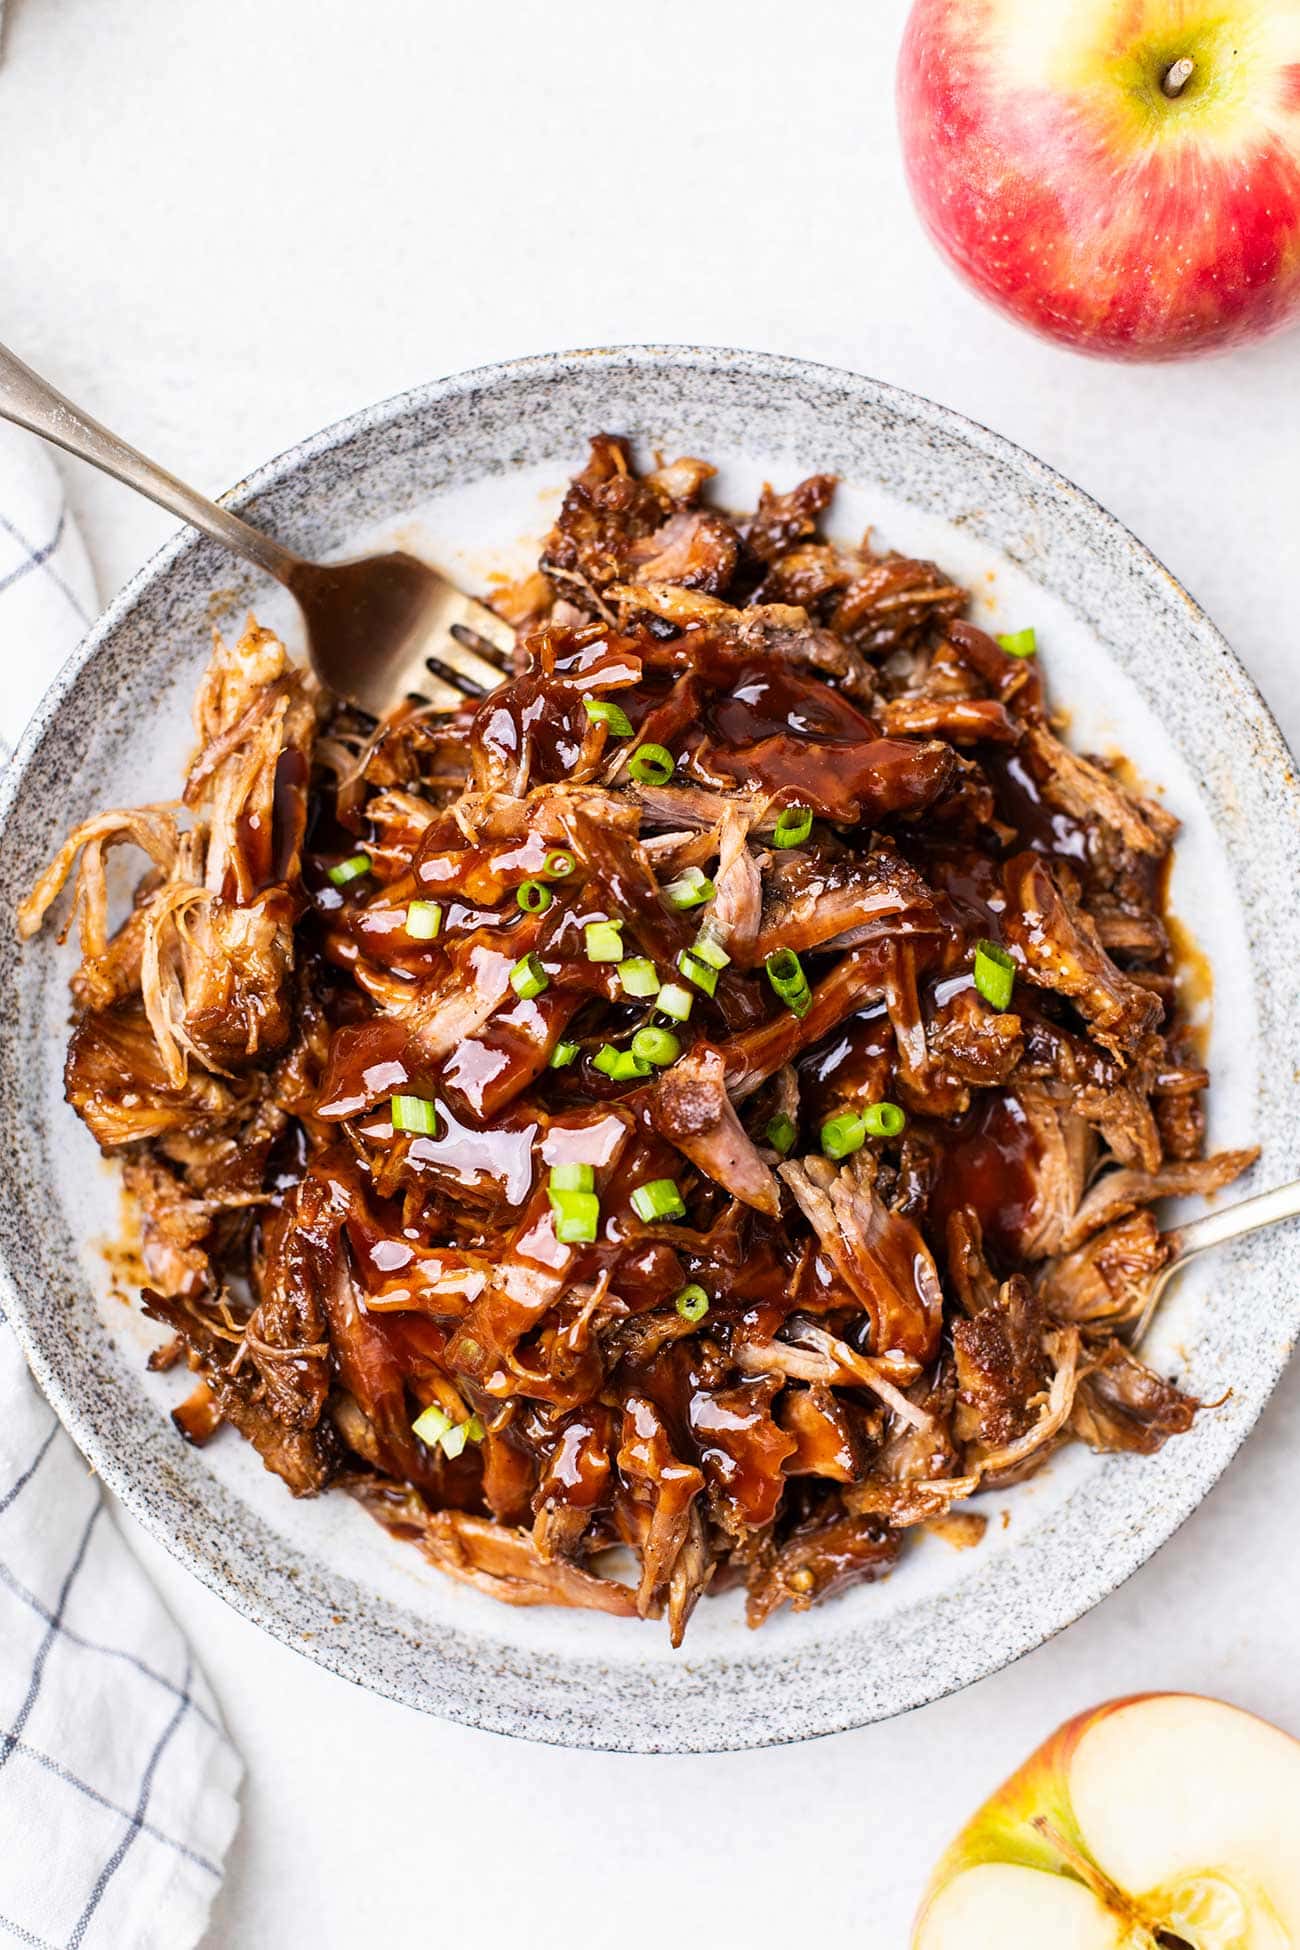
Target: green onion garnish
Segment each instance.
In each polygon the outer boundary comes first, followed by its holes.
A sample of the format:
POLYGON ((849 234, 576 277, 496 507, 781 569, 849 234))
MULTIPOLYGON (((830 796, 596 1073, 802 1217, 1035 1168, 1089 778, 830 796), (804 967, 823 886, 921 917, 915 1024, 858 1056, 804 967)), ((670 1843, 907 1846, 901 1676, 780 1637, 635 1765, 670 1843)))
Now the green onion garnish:
POLYGON ((621 922, 612 919, 585 924, 585 942, 587 959, 591 961, 617 963, 623 960, 624 950, 621 934, 621 922))
POLYGON ((413 1432, 429 1447, 440 1447, 446 1458, 454 1460, 461 1454, 469 1441, 480 1442, 484 1440, 486 1431, 480 1418, 473 1414, 464 1422, 457 1424, 435 1403, 424 1409, 412 1425, 413 1432))
POLYGON ((560 1190, 548 1193, 555 1234, 560 1244, 593 1243, 597 1236, 600 1213, 599 1198, 592 1192, 560 1190))
POLYGON ((906 1115, 902 1108, 891 1102, 884 1101, 864 1107, 862 1117, 867 1136, 890 1138, 898 1136, 904 1130, 907 1120, 906 1115))
POLYGON ((576 1041, 561 1040, 556 1045, 549 1059, 549 1067, 553 1069, 561 1069, 569 1066, 579 1054, 580 1046, 576 1041))
POLYGON ((444 1454, 448 1459, 454 1460, 463 1452, 469 1439, 469 1424, 467 1422, 452 1426, 441 1438, 441 1447, 444 1454))
POLYGON ((548 853, 543 863, 542 871, 552 879, 566 878, 574 872, 577 861, 572 853, 562 849, 557 849, 548 853))
POLYGON ((681 1045, 678 1037, 668 1030, 656 1027, 642 1027, 632 1037, 631 1049, 634 1056, 656 1067, 663 1067, 675 1062, 681 1051, 681 1045))
POLYGON ((605 724, 611 736, 626 737, 632 735, 632 725, 625 712, 616 704, 603 700, 585 698, 584 705, 589 718, 594 722, 605 724))
POLYGON ((697 1322, 708 1313, 710 1304, 707 1292, 698 1283, 690 1283, 675 1297, 674 1306, 680 1317, 689 1322, 697 1322))
MULTIPOLYGON (((718 971, 700 959, 691 950, 684 950, 678 955, 677 966, 690 982, 710 996, 715 995, 718 981, 718 971)), ((663 1007, 663 992, 661 991, 658 1006, 663 1007)))
POLYGON ((813 821, 813 811, 807 807, 797 806, 785 809, 779 814, 773 833, 773 844, 779 848, 792 848, 803 844, 809 837, 813 821))
POLYGON ((1019 658, 1026 658, 1035 655, 1037 650, 1036 633, 1032 627, 1015 633, 998 636, 997 641, 1002 650, 1008 655, 1019 658))
POLYGON ((800 1018, 806 1015, 812 1004, 812 994, 798 955, 791 949, 780 949, 766 958, 765 966, 770 984, 780 999, 800 1018))
POLYGON ((594 1190, 594 1168, 588 1163, 560 1163, 549 1169, 548 1188, 550 1192, 569 1191, 590 1192, 594 1190))
POLYGON ((450 1417, 434 1403, 425 1408, 412 1424, 412 1429, 419 1439, 430 1447, 438 1446, 444 1437, 454 1426, 450 1417))
POLYGON ((862 1148, 867 1134, 867 1128, 864 1118, 856 1112, 844 1112, 828 1120, 821 1128, 821 1143, 824 1154, 834 1160, 843 1159, 862 1148))
POLYGON ((638 1217, 648 1224, 660 1219, 676 1219, 685 1216, 685 1206, 676 1183, 670 1179, 660 1179, 647 1182, 634 1189, 631 1195, 631 1204, 638 1217))
POLYGON ((364 853, 357 853, 328 869, 328 877, 335 886, 342 887, 370 872, 372 865, 371 857, 364 853))
POLYGON ((443 910, 440 903, 420 900, 411 902, 407 907, 405 921, 405 931, 414 939, 429 941, 436 939, 441 929, 443 910))
POLYGON ((634 957, 623 961, 618 970, 619 981, 626 995, 638 999, 644 999, 658 995, 660 988, 659 978, 653 962, 645 957, 634 957))
POLYGON ((646 743, 637 748, 628 760, 628 769, 631 776, 638 783, 661 786, 670 780, 675 769, 675 762, 670 752, 660 744, 646 743))
POLYGON ((548 987, 549 981, 541 961, 536 953, 530 953, 516 962, 510 971, 509 980, 512 987, 520 998, 526 1000, 536 997, 548 987))
POLYGON ((527 913, 542 913, 551 905, 554 898, 552 890, 539 879, 528 879, 519 885, 516 892, 516 898, 519 908, 527 913))
POLYGON ((694 958, 719 971, 728 966, 731 960, 730 955, 716 938, 702 930, 690 951, 694 958))
POLYGON ((613 1080, 622 1082, 643 1078, 651 1073, 652 1064, 629 1050, 620 1050, 609 1044, 603 1044, 592 1059, 594 1067, 613 1080))
POLYGON ((776 1113, 768 1122, 765 1133, 769 1145, 782 1156, 788 1155, 796 1141, 797 1129, 793 1120, 786 1113, 776 1113))
POLYGON ((430 1136, 437 1135, 437 1118, 435 1106, 432 1102, 414 1095, 393 1095, 390 1105, 391 1122, 395 1131, 430 1136))
POLYGON ((684 1022, 690 1018, 694 999, 689 990, 676 983, 666 983, 659 989, 655 1004, 656 1010, 676 1021, 684 1022))
POLYGON ((1007 952, 991 941, 981 940, 976 945, 973 973, 977 990, 992 1007, 1000 1012, 1006 1011, 1012 999, 1015 976, 1015 963, 1007 952))
POLYGON ((691 867, 663 888, 663 892, 676 908, 686 910, 713 900, 716 891, 714 882, 697 867, 691 867))

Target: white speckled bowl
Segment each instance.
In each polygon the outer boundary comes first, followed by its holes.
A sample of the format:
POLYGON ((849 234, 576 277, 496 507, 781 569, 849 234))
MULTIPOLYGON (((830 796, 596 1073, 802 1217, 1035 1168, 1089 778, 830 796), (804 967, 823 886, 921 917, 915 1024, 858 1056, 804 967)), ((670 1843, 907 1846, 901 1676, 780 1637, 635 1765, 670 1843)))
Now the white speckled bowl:
MULTIPOLYGON (((508 1610, 445 1581, 341 1496, 297 1505, 233 1437, 196 1452, 181 1443, 166 1415, 182 1386, 143 1369, 153 1330, 107 1291, 100 1241, 116 1227, 114 1176, 61 1099, 69 955, 47 936, 20 952, 7 922, 0 940, 0 1137, 10 1174, 1 1217, 4 1304, 48 1396, 94 1467, 143 1525, 244 1614, 337 1672, 409 1704, 488 1729, 557 1743, 641 1751, 709 1751, 804 1738, 894 1714, 992 1672, 1076 1618, 1140 1565, 1204 1497, 1256 1419, 1300 1327, 1300 1228, 1259 1235, 1188 1275, 1160 1324, 1161 1365, 1218 1406, 1154 1460, 1065 1453, 1037 1480, 996 1500, 986 1542, 966 1554, 922 1538, 886 1583, 748 1634, 735 1594, 701 1604, 682 1653, 671 1654, 662 1629, 567 1612, 508 1610)), ((1214 959, 1212 1141, 1263 1143, 1256 1187, 1300 1175, 1297 1113, 1300 801, 1292 763, 1271 717, 1221 636, 1161 566, 1107 514, 1045 466, 943 408, 835 370, 734 351, 638 348, 532 359, 453 378, 360 413, 261 468, 227 500, 306 553, 346 553, 367 532, 400 532, 469 583, 523 558, 592 430, 626 430, 648 445, 722 462, 721 495, 739 504, 761 483, 832 468, 847 484, 832 526, 851 535, 871 519, 885 541, 935 556, 980 593, 980 613, 1038 629, 1053 693, 1085 747, 1123 749, 1184 821, 1172 905, 1214 959)), ((0 883, 6 917, 66 828, 95 809, 173 793, 218 589, 232 617, 249 604, 295 633, 279 596, 189 530, 172 539, 109 608, 47 695, 0 790, 0 883)))

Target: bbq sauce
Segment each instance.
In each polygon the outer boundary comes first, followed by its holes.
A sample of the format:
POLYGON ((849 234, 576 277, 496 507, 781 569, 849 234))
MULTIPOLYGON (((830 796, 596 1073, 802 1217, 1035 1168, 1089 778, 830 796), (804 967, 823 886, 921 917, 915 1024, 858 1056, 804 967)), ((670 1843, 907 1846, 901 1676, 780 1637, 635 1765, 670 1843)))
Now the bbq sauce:
POLYGON ((1036 1167, 1041 1154, 1028 1119, 1015 1094, 1008 1090, 980 1091, 969 1115, 955 1134, 944 1133, 929 1210, 932 1235, 942 1242, 949 1214, 969 1205, 977 1214, 986 1244, 1013 1266, 1019 1260, 1022 1243, 1036 1215, 1036 1167))

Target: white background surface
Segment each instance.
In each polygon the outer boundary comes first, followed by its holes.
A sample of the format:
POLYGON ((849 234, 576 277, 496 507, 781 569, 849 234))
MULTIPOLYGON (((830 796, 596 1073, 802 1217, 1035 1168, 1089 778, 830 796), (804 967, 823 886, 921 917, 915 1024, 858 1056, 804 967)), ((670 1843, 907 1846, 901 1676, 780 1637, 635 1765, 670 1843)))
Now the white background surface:
MULTIPOLYGON (((89 407, 210 491, 351 408, 447 371, 533 350, 646 339, 748 345, 840 363, 943 400, 1025 444, 1091 491, 1144 538, 1217 617, 1298 745, 1297 627, 1300 334, 1211 363, 1155 371, 1094 365, 1023 337, 959 288, 918 233, 898 167, 890 90, 905 0, 658 0, 641 10, 573 0, 551 6, 382 0, 10 0, 0 81, 0 335, 89 407)), ((1227 1481, 1157 1559, 1089 1618, 1008 1672, 901 1721, 800 1748, 702 1759, 629 1758, 534 1749, 426 1720, 358 1692, 262 1637, 141 1538, 135 1540, 202 1657, 249 1767, 244 1819, 207 1950, 354 1950, 359 1943, 520 1940, 546 1950, 607 1928, 630 1950, 682 1939, 899 1946, 931 1860, 969 1810, 1060 1717, 1119 1690, 1183 1687, 1223 1694, 1300 1730, 1300 1558, 1293 1539, 1300 1478, 1300 1372, 1292 1372, 1227 1481)), ((168 531, 166 517, 71 463, 71 490, 106 598, 168 531)))

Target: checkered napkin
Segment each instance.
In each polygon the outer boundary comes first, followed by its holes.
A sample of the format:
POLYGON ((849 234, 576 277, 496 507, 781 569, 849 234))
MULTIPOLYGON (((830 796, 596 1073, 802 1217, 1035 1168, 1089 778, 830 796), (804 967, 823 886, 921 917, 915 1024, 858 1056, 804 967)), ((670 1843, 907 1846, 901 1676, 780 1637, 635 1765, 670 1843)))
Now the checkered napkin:
MULTIPOLYGON (((181 1634, 115 1527, 93 1476, 31 1381, 19 1348, 0 1311, 0 1939, 45 1950, 187 1950, 202 1936, 237 1817, 236 1793, 242 1768, 224 1733, 214 1702, 181 1634)), ((90 568, 52 463, 35 439, 0 423, 0 739, 2 763, 42 690, 72 650, 96 607, 90 568)))

